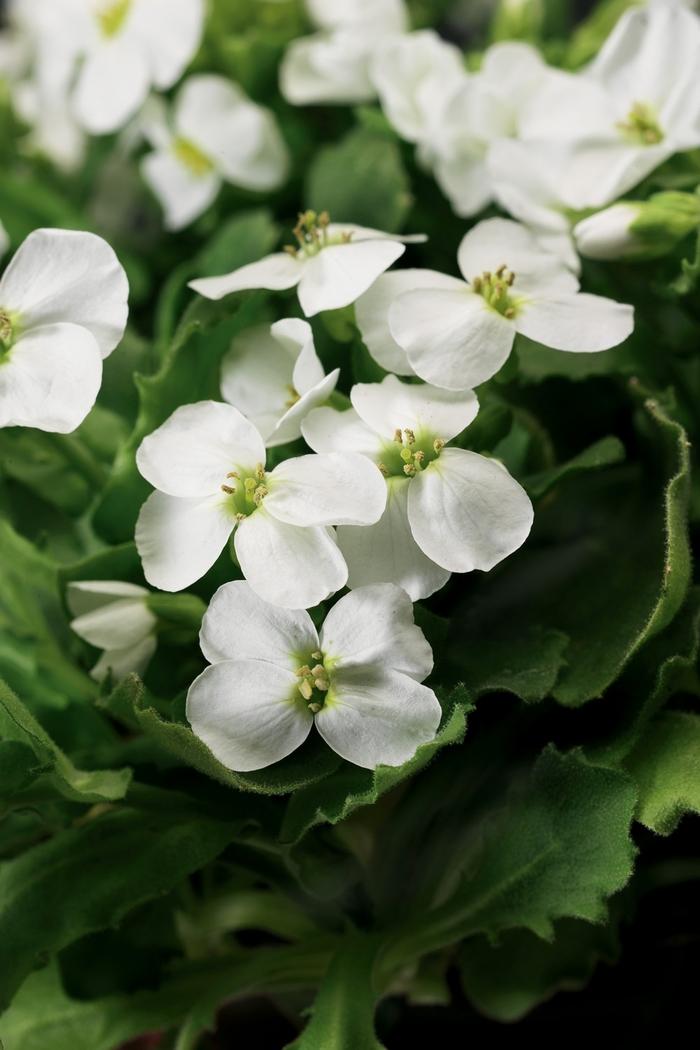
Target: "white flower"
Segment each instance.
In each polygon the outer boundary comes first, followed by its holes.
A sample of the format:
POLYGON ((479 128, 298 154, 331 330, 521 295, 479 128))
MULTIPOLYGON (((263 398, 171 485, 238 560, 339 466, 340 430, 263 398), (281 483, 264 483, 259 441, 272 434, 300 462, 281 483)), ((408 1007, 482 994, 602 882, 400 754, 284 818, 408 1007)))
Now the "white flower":
POLYGON ((326 376, 315 350, 312 331, 308 322, 289 317, 268 326, 257 326, 246 330, 234 338, 231 349, 222 362, 221 381, 222 395, 227 402, 237 408, 253 422, 269 447, 284 444, 301 437, 301 423, 311 410, 325 402, 335 387, 339 374, 338 368, 326 376))
POLYGON ((128 281, 112 248, 101 238, 90 233, 42 228, 30 234, 13 257, 0 282, 0 426, 28 426, 47 431, 70 432, 82 422, 94 404, 101 383, 102 361, 121 340, 127 320, 128 281))
POLYGON ((562 76, 542 86, 533 98, 523 126, 524 137, 535 140, 557 140, 573 144, 577 158, 564 188, 568 205, 575 208, 600 207, 615 200, 673 154, 700 146, 700 94, 696 85, 700 61, 700 20, 697 15, 674 2, 635 6, 624 13, 591 65, 579 76, 562 76))
POLYGON ((181 590, 201 577, 214 563, 234 531, 235 552, 242 571, 255 591, 264 599, 278 605, 295 609, 312 607, 345 585, 348 571, 330 526, 343 523, 368 524, 378 521, 386 501, 385 485, 374 467, 356 453, 326 456, 306 455, 284 461, 268 474, 265 469, 265 444, 259 432, 234 406, 205 401, 180 407, 159 428, 143 440, 135 456, 140 473, 157 489, 143 505, 136 527, 136 542, 148 582, 165 591, 181 590))
POLYGON ((380 585, 358 589, 340 599, 329 612, 319 633, 307 613, 277 609, 258 598, 246 583, 236 582, 223 585, 215 594, 205 616, 200 637, 202 651, 211 664, 191 685, 187 699, 187 716, 194 732, 226 767, 242 772, 266 767, 292 753, 308 736, 314 723, 327 744, 344 759, 370 770, 379 765, 400 766, 411 758, 419 746, 433 739, 441 718, 441 708, 433 691, 420 684, 432 670, 432 652, 420 629, 414 624, 412 605, 407 595, 396 586, 380 585))
POLYGON ((583 256, 598 259, 616 259, 628 254, 634 254, 635 238, 630 229, 631 225, 640 216, 640 204, 621 202, 595 214, 577 224, 574 233, 578 250, 583 256))
POLYGON ((593 352, 607 349, 623 341, 633 330, 633 307, 579 291, 579 282, 557 257, 543 250, 533 234, 517 223, 497 218, 481 222, 462 239, 457 258, 464 281, 452 277, 450 286, 411 290, 398 296, 389 309, 389 324, 392 337, 406 353, 411 367, 422 379, 453 391, 474 387, 493 376, 507 360, 517 332, 548 347, 575 352, 593 352))
POLYGON ((390 374, 379 384, 358 384, 351 390, 352 409, 343 412, 321 407, 308 415, 302 430, 310 447, 328 453, 342 449, 361 453, 376 463, 387 482, 387 507, 379 522, 362 530, 345 526, 338 528, 338 542, 350 569, 348 584, 352 587, 378 582, 398 583, 415 600, 426 597, 444 585, 451 572, 487 571, 522 545, 530 530, 533 518, 532 506, 525 492, 498 461, 445 445, 468 426, 478 412, 478 402, 472 391, 450 392, 425 385, 405 384, 390 374))
POLYGON ((280 68, 280 89, 283 96, 294 105, 321 103, 341 104, 371 101, 375 94, 369 71, 371 56, 382 41, 403 32, 406 26, 407 18, 402 0, 315 0, 306 4, 311 16, 322 31, 294 40, 288 47, 280 68))
POLYGON ((76 78, 72 96, 72 105, 77 120, 84 129, 93 134, 109 133, 120 129, 138 110, 152 89, 167 90, 177 81, 199 46, 204 16, 204 0, 50 0, 48 4, 35 3, 31 9, 39 42, 39 65, 47 68, 57 63, 69 64, 76 78))
POLYGON ((190 77, 180 90, 174 102, 171 121, 157 116, 145 126, 155 151, 142 160, 142 170, 145 178, 164 207, 167 227, 173 230, 182 228, 202 213, 215 199, 223 182, 262 192, 277 188, 286 176, 289 164, 288 154, 274 117, 269 111, 253 103, 238 86, 219 76, 200 75, 190 77))
POLYGON ((157 643, 155 633, 157 618, 147 605, 149 593, 145 588, 119 581, 82 581, 69 583, 67 594, 67 603, 74 618, 70 625, 72 630, 91 645, 104 651, 91 671, 91 676, 100 682, 110 672, 116 682, 132 672, 142 675, 155 652, 157 643))
POLYGON ((405 244, 426 240, 422 234, 404 237, 351 224, 331 224, 326 213, 307 212, 300 216, 294 233, 299 245, 268 256, 225 275, 191 281, 188 286, 206 298, 218 300, 233 292, 254 289, 284 290, 297 287, 299 303, 308 318, 322 311, 338 309, 350 305, 387 269, 405 252, 405 244))

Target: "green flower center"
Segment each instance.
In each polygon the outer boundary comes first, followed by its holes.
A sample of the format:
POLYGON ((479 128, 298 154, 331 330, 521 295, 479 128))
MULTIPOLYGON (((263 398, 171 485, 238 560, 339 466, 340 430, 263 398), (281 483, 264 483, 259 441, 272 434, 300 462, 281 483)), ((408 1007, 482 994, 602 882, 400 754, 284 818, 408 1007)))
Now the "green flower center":
POLYGON ((504 263, 495 272, 485 271, 471 281, 471 288, 473 292, 481 296, 490 307, 503 316, 510 319, 515 316, 517 308, 517 302, 511 295, 512 286, 516 275, 504 263))
POLYGON ((635 101, 626 119, 617 123, 616 126, 625 140, 633 144, 652 145, 660 143, 664 137, 663 132, 659 125, 655 112, 649 104, 635 101))
POLYGON ((396 429, 393 441, 386 443, 382 450, 381 459, 378 465, 380 470, 385 477, 414 477, 439 457, 445 443, 442 439, 426 433, 416 435, 412 428, 396 429))
POLYGON ((330 662, 319 649, 309 654, 307 660, 300 656, 300 663, 295 673, 299 680, 297 690, 308 708, 313 714, 318 713, 323 707, 328 699, 328 694, 331 687, 331 677, 328 665, 330 662))
POLYGON ((0 307, 0 364, 7 357, 11 348, 17 340, 19 333, 20 324, 18 315, 10 311, 0 307))
POLYGON ((196 145, 186 138, 177 136, 173 141, 172 148, 176 157, 183 166, 196 177, 203 177, 213 172, 214 166, 210 159, 196 145))
POLYGON ((293 231, 298 247, 287 245, 284 250, 295 257, 303 256, 309 258, 318 254, 323 248, 333 245, 349 243, 352 237, 352 231, 331 235, 329 233, 330 217, 326 210, 320 213, 310 210, 299 214, 297 224, 293 231))
POLYGON ((101 33, 108 38, 115 36, 121 31, 128 15, 131 7, 132 0, 114 0, 105 4, 97 11, 96 16, 101 33))
POLYGON ((263 464, 258 464, 253 472, 232 471, 227 474, 226 482, 221 485, 221 489, 230 500, 230 507, 236 519, 240 521, 247 517, 259 508, 269 490, 266 484, 266 474, 263 464))

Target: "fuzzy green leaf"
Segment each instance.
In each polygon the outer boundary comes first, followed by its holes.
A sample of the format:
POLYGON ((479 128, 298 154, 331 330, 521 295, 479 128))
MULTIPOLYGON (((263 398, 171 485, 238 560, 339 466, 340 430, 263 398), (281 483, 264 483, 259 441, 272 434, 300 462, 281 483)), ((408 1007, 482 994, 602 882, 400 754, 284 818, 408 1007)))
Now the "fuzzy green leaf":
POLYGON ((684 813, 700 814, 700 715, 667 710, 649 724, 645 733, 625 762, 625 767, 637 783, 639 794, 637 819, 648 828, 665 836, 674 831, 684 813))

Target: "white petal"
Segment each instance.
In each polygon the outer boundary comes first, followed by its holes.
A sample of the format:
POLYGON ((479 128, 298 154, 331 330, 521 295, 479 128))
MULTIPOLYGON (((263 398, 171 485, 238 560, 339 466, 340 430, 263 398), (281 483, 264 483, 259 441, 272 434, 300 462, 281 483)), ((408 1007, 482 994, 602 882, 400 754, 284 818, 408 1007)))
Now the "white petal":
POLYGON ((281 609, 261 599, 245 581, 226 583, 216 591, 204 616, 200 636, 200 646, 205 657, 211 664, 229 660, 258 660, 294 670, 299 664, 299 656, 318 650, 319 638, 311 619, 305 611, 281 609))
POLYGON ((263 505, 239 525, 235 535, 235 551, 243 573, 255 592, 265 600, 285 608, 304 609, 313 607, 343 587, 347 580, 347 568, 331 530, 323 527, 301 527, 285 524, 266 512, 263 505))
POLYGON ((287 443, 296 439, 301 436, 303 423, 309 413, 325 402, 335 388, 340 373, 340 369, 335 369, 314 387, 306 392, 279 420, 266 442, 269 448, 287 443))
POLYGON ((408 28, 408 16, 403 0, 353 0, 350 4, 347 0, 306 0, 305 6, 311 19, 321 28, 333 29, 340 27, 356 25, 363 27, 371 34, 397 32, 405 32, 408 28))
POLYGON ((420 377, 435 385, 453 390, 470 389, 492 377, 509 357, 515 335, 514 324, 488 306, 481 296, 471 293, 465 283, 461 290, 451 291, 439 289, 413 292, 400 296, 391 307, 389 317, 392 334, 404 349, 413 368, 420 377))
POLYGON ((488 155, 488 165, 496 199, 512 215, 539 231, 562 233, 569 231, 569 222, 564 212, 563 192, 570 178, 570 150, 562 144, 548 142, 540 143, 534 149, 532 143, 503 138, 492 143, 488 155))
POLYGON ((143 564, 144 575, 150 584, 164 591, 180 591, 200 579, 217 560, 234 528, 235 521, 218 496, 205 499, 181 499, 156 491, 146 500, 141 509, 135 531, 135 542, 143 564))
POLYGON ((90 672, 91 677, 97 681, 101 681, 110 673, 114 682, 119 682, 128 675, 134 673, 142 677, 157 648, 157 638, 151 633, 134 644, 121 649, 107 650, 103 652, 90 672))
POLYGON ((476 569, 489 570, 522 545, 529 534, 533 519, 533 509, 527 494, 500 463, 468 451, 457 449, 444 449, 439 458, 411 482, 408 497, 408 513, 410 526, 416 541, 428 557, 454 572, 467 572, 476 569))
POLYGON ((215 172, 208 172, 202 175, 197 174, 188 168, 169 150, 151 153, 144 158, 141 165, 143 176, 162 206, 165 213, 165 227, 170 230, 179 230, 186 226, 204 212, 216 198, 221 186, 220 176, 215 172))
POLYGON ((421 629, 414 624, 412 600, 404 590, 392 584, 380 583, 351 591, 337 602, 326 617, 321 633, 321 648, 325 657, 333 661, 334 670, 355 665, 379 665, 387 669, 401 672, 418 681, 423 681, 430 673, 433 667, 432 651, 421 629))
POLYGON ((148 62, 140 48, 133 47, 126 39, 115 37, 87 56, 79 75, 73 98, 74 112, 79 124, 87 131, 96 136, 119 130, 147 98, 150 81, 148 62))
POLYGON ((265 449, 263 440, 254 425, 232 406, 212 400, 180 406, 165 422, 142 441, 136 454, 137 466, 143 477, 162 492, 179 497, 202 497, 219 492, 229 473, 237 469, 254 470, 257 465, 265 463, 265 449))
POLYGON ((302 425, 302 431, 305 441, 315 451, 321 453, 339 452, 337 453, 355 452, 365 455, 377 462, 380 460, 383 442, 375 432, 369 429, 353 409, 342 411, 332 408, 324 407, 315 409, 307 416, 302 425))
POLYGON ((351 235, 352 244, 364 241, 374 241, 378 240, 393 241, 405 244, 419 244, 427 241, 427 234, 416 234, 402 235, 385 231, 375 228, 362 226, 351 223, 330 223, 326 228, 327 235, 331 238, 337 238, 344 234, 351 235))
POLYGON ((347 563, 349 571, 348 586, 352 588, 383 582, 393 583, 404 589, 414 601, 428 597, 443 587, 451 573, 429 559, 415 542, 408 521, 407 502, 410 483, 409 479, 391 478, 387 483, 387 506, 384 514, 377 524, 365 527, 343 526, 338 529, 338 543, 347 563))
POLYGON ((229 769, 242 772, 264 768, 284 758, 302 744, 311 730, 313 717, 304 704, 297 701, 297 679, 291 671, 266 663, 250 660, 237 660, 217 664, 206 669, 194 682, 188 692, 186 713, 195 735, 204 742, 217 759, 229 769))
POLYGON ((557 257, 545 252, 534 234, 519 223, 504 219, 494 218, 480 222, 464 236, 458 251, 458 263, 465 280, 471 280, 487 271, 494 273, 504 264, 517 275, 546 270, 565 269, 557 257))
POLYGON ((375 361, 388 371, 403 375, 414 374, 405 352, 394 339, 389 326, 389 310, 394 300, 401 294, 418 289, 462 287, 462 282, 436 271, 417 269, 407 269, 383 273, 355 304, 356 321, 364 342, 375 361))
POLYGON ((187 285, 203 297, 214 300, 218 300, 233 292, 263 288, 273 290, 283 290, 291 288, 298 284, 304 272, 305 264, 289 253, 279 252, 268 256, 254 263, 249 264, 225 275, 194 280, 187 285))
POLYGON ((324 526, 340 524, 366 525, 376 522, 384 510, 386 498, 386 484, 379 469, 365 456, 352 452, 305 455, 284 461, 268 476, 269 495, 265 498, 265 508, 267 512, 286 524, 300 526, 324 526))
POLYGON ((325 374, 321 363, 316 352, 311 327, 307 322, 294 318, 280 320, 271 326, 271 332, 276 339, 289 348, 296 358, 293 375, 293 385, 298 394, 304 394, 323 380, 325 374))
POLYGON ((0 426, 25 426, 51 432, 68 433, 76 429, 90 412, 99 391, 102 377, 102 363, 98 345, 94 337, 87 329, 71 324, 51 324, 29 330, 19 340, 0 364, 0 426))
POLYGON ((69 583, 66 593, 66 601, 71 614, 76 618, 110 603, 128 598, 146 598, 150 592, 145 588, 128 582, 113 580, 73 581, 69 583))
POLYGON ((223 359, 221 369, 221 386, 223 398, 251 420, 265 440, 269 437, 288 408, 293 392, 293 370, 298 349, 275 336, 269 325, 256 325, 243 331, 233 339, 229 353, 223 359))
POLYGON ((369 288, 376 278, 392 265, 405 251, 404 245, 388 238, 381 240, 359 240, 324 248, 307 262, 298 290, 300 304, 306 316, 312 316, 322 311, 338 309, 350 305, 369 288))
POLYGON ((634 327, 634 307, 605 298, 585 293, 578 294, 527 303, 516 319, 517 329, 530 339, 556 349, 577 352, 597 352, 616 346, 630 335, 634 327))
POLYGON ((369 76, 369 60, 372 49, 372 39, 365 33, 342 29, 325 33, 316 33, 293 40, 285 52, 280 69, 280 90, 286 100, 296 106, 306 106, 318 103, 348 104, 371 101, 375 96, 375 91, 369 76))
POLYGON ((94 646, 103 649, 125 649, 138 643, 155 629, 157 618, 146 606, 143 598, 124 598, 110 603, 92 611, 79 616, 71 621, 71 629, 82 638, 94 646))
POLYGON ((393 670, 356 668, 337 672, 332 693, 316 717, 316 728, 332 749, 349 761, 362 767, 372 769, 379 765, 399 766, 410 759, 420 745, 433 739, 441 720, 441 708, 433 691, 410 678, 393 670))
POLYGON ((133 4, 128 23, 129 35, 134 43, 140 46, 148 54, 154 85, 161 90, 166 90, 177 81, 198 48, 202 32, 205 10, 203 0, 150 0, 133 4))
POLYGON ((0 306, 20 314, 23 329, 66 322, 88 329, 97 341, 102 356, 106 357, 121 340, 127 322, 129 289, 126 275, 113 250, 104 239, 88 232, 53 229, 37 229, 27 237, 9 265, 0 283, 0 306))
POLYGON ((455 214, 460 217, 470 217, 479 213, 491 202, 493 195, 493 187, 485 155, 481 153, 473 156, 463 154, 452 157, 437 157, 434 164, 434 174, 438 184, 449 201, 455 214))
POLYGON ((380 383, 356 384, 351 391, 352 404, 358 414, 367 426, 388 440, 392 440, 397 430, 412 429, 417 436, 440 437, 446 442, 462 432, 476 417, 479 407, 477 398, 471 390, 451 391, 423 384, 412 384, 400 381, 396 376, 388 375, 380 383))

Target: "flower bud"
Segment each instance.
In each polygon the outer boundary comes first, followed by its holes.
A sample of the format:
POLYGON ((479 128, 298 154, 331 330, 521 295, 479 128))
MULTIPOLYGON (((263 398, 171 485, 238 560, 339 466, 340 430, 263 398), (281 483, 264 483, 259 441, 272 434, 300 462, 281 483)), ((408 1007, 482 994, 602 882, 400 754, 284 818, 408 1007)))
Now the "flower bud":
POLYGON ((700 226, 700 195, 670 191, 656 194, 646 201, 619 202, 579 222, 574 230, 578 251, 583 256, 595 259, 649 259, 662 256, 670 252, 678 242, 700 226))

